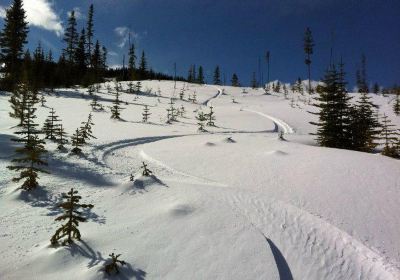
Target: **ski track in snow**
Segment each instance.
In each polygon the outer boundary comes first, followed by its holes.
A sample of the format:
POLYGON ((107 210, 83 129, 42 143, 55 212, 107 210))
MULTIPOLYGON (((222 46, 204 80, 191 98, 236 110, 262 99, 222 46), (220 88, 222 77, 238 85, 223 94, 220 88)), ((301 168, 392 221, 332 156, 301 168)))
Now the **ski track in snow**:
POLYGON ((257 114, 261 116, 269 119, 275 123, 276 125, 280 127, 285 134, 292 134, 294 133, 294 129, 292 127, 282 120, 272 116, 266 114, 261 112, 249 109, 242 108, 241 110, 257 114))
POLYGON ((217 89, 218 93, 215 95, 211 97, 202 103, 202 105, 204 105, 208 107, 212 100, 218 98, 222 93, 222 89, 221 89, 217 87, 214 87, 217 89))

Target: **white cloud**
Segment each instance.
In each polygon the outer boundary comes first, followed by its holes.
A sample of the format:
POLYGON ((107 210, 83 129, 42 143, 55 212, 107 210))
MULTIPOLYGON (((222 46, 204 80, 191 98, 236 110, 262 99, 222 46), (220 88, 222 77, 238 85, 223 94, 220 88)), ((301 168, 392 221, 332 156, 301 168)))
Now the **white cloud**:
POLYGON ((5 18, 6 14, 6 9, 2 6, 0 6, 0 18, 5 18))
MULTIPOLYGON (((86 18, 84 14, 82 12, 80 8, 81 7, 76 7, 74 8, 73 9, 74 13, 75 11, 75 18, 79 20, 84 19, 86 18)), ((69 17, 71 13, 71 12, 70 10, 67 14, 69 17)))
POLYGON ((120 48, 124 48, 128 42, 130 34, 131 39, 138 39, 139 37, 139 35, 125 26, 120 26, 122 27, 117 27, 113 30, 120 39, 119 43, 117 43, 118 47, 120 48))
MULTIPOLYGON (((59 17, 54 10, 53 4, 48 0, 23 0, 23 5, 26 12, 27 20, 29 24, 40 28, 54 32, 59 36, 63 33, 62 23, 59 17)), ((4 7, 0 6, 0 17, 4 18, 6 14, 4 7)))

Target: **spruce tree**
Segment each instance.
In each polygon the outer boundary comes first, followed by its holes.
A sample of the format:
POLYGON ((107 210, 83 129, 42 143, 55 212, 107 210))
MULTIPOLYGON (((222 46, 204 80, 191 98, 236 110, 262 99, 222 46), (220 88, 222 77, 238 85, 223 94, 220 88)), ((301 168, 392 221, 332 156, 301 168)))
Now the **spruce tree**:
POLYGON ((73 149, 71 151, 72 153, 77 155, 82 153, 81 147, 84 145, 84 141, 82 141, 82 137, 79 129, 78 127, 73 135, 72 134, 71 140, 73 149))
POLYGON ((20 131, 16 132, 17 135, 22 135, 22 138, 12 139, 12 141, 25 144, 24 146, 16 149, 17 154, 22 156, 11 161, 16 165, 7 166, 8 169, 17 171, 21 171, 18 177, 13 178, 13 182, 18 182, 21 180, 25 180, 21 186, 22 189, 29 191, 34 189, 39 186, 37 181, 39 172, 44 173, 49 173, 39 167, 47 164, 42 157, 46 151, 44 145, 45 142, 37 136, 41 133, 37 128, 38 124, 34 122, 36 118, 34 104, 31 99, 29 99, 26 106, 23 111, 25 115, 20 131))
POLYGON ((366 60, 366 56, 363 54, 362 53, 361 60, 361 69, 357 71, 356 75, 358 91, 360 93, 368 93, 369 91, 367 79, 366 60))
POLYGON ((57 131, 59 130, 59 126, 58 122, 60 122, 59 116, 56 115, 53 107, 50 110, 50 115, 46 118, 43 129, 41 130, 45 133, 45 137, 46 139, 55 140, 56 138, 57 131))
POLYGON ((29 30, 25 12, 22 0, 13 0, 11 6, 6 11, 3 30, 0 33, 0 61, 5 64, 6 77, 2 82, 3 89, 12 90, 17 83, 19 82, 21 69, 21 60, 24 53, 23 47, 27 42, 27 37, 29 30))
POLYGON ((65 201, 59 204, 58 207, 64 209, 64 214, 56 218, 55 221, 67 221, 60 228, 56 230, 55 234, 52 236, 50 241, 52 245, 56 245, 62 238, 67 237, 62 243, 62 245, 72 244, 74 239, 81 240, 81 234, 78 228, 80 222, 86 222, 88 219, 82 216, 83 213, 78 211, 81 208, 90 208, 88 209, 95 207, 91 204, 80 204, 79 202, 82 197, 78 195, 77 196, 78 192, 72 188, 67 194, 64 193, 62 197, 65 201))
POLYGON ((238 77, 236 73, 235 73, 232 75, 231 84, 233 87, 239 87, 240 85, 238 77))
POLYGON ((105 264, 105 272, 109 275, 110 275, 115 272, 117 274, 119 274, 119 270, 118 263, 122 266, 126 265, 126 262, 124 261, 118 260, 121 254, 116 255, 113 253, 109 255, 111 257, 111 261, 110 262, 105 264))
POLYGON ((129 50, 129 58, 128 65, 129 79, 131 80, 135 80, 135 75, 136 61, 135 48, 134 44, 131 44, 129 50))
POLYGON ((379 83, 374 83, 373 90, 373 91, 375 94, 379 94, 380 90, 380 88, 378 84, 379 83))
POLYGON ((203 84, 205 83, 204 78, 203 68, 204 67, 200 66, 199 65, 198 72, 197 82, 202 85, 203 84))
POLYGON ((207 122, 206 125, 209 126, 215 126, 214 119, 215 121, 215 114, 213 110, 213 106, 210 106, 210 111, 207 115, 206 113, 207 122))
POLYGON ((75 51, 75 55, 74 57, 77 68, 78 66, 79 73, 78 71, 79 77, 83 77, 85 73, 87 66, 87 62, 86 41, 86 34, 85 29, 82 29, 81 32, 75 51))
POLYGON ((205 132, 206 130, 204 129, 205 123, 207 120, 207 116, 201 111, 199 112, 198 113, 196 117, 197 122, 198 120, 198 130, 201 132, 205 132))
POLYGON ((382 151, 382 154, 386 156, 393 157, 400 157, 400 156, 397 144, 399 140, 399 134, 395 128, 394 130, 395 125, 392 125, 390 120, 386 114, 384 114, 382 122, 381 138, 384 140, 384 147, 382 151))
POLYGON ((191 65, 188 71, 187 81, 188 83, 192 83, 194 80, 195 79, 193 75, 193 69, 192 65, 191 65))
POLYGON ((313 47, 315 46, 312 35, 311 29, 308 27, 307 27, 305 32, 304 39, 304 49, 306 57, 305 60, 305 64, 307 65, 308 71, 308 87, 309 93, 310 95, 312 91, 311 86, 311 56, 313 53, 313 47))
POLYGON ((145 53, 143 50, 142 53, 139 67, 139 71, 141 76, 140 75, 140 79, 145 79, 145 77, 147 70, 147 60, 145 54, 145 53))
POLYGON ((396 95, 393 106, 393 110, 396 115, 399 116, 400 114, 400 92, 397 92, 396 95))
POLYGON ((214 85, 221 85, 220 70, 219 66, 216 66, 215 70, 214 71, 213 81, 214 85))
POLYGON ((90 62, 90 66, 93 67, 92 60, 93 43, 94 29, 93 17, 94 13, 94 7, 92 3, 89 8, 88 15, 86 30, 86 36, 87 48, 86 46, 87 52, 87 57, 88 57, 90 62))
POLYGON ((148 112, 150 111, 149 110, 148 105, 144 105, 143 114, 142 112, 143 119, 142 119, 144 123, 148 122, 149 116, 152 114, 148 112))
POLYGON ((82 144, 86 144, 88 140, 93 139, 98 139, 93 135, 92 128, 92 127, 94 124, 92 120, 92 115, 93 114, 89 113, 88 118, 86 122, 82 122, 82 126, 80 127, 79 131, 81 138, 82 144))
POLYGON ((124 109, 120 106, 121 104, 121 102, 119 98, 120 94, 119 90, 116 90, 115 94, 114 92, 115 98, 113 102, 113 106, 111 108, 111 118, 119 120, 122 118, 120 118, 121 110, 124 109))
POLYGON ((64 39, 63 39, 66 44, 65 52, 67 59, 67 60, 71 65, 74 61, 75 56, 75 52, 78 42, 78 35, 76 27, 77 25, 75 15, 75 11, 72 10, 69 15, 67 26, 66 31, 65 29, 64 39))
POLYGON ((317 132, 312 135, 317 135, 317 141, 321 146, 337 148, 347 148, 351 147, 351 142, 349 138, 349 124, 350 120, 349 113, 349 98, 345 89, 343 65, 340 68, 340 72, 338 72, 335 66, 331 65, 326 72, 323 80, 324 86, 322 86, 319 96, 314 98, 316 102, 315 102, 314 106, 318 108, 319 112, 311 114, 319 115, 319 122, 310 122, 318 127, 317 132))
MULTIPOLYGON (((27 85, 24 83, 19 83, 15 88, 15 89, 11 95, 9 102, 10 102, 12 111, 10 114, 11 117, 19 119, 19 125, 22 126, 25 116, 25 111, 29 97, 29 96, 33 97, 32 96, 33 93, 29 90, 27 85)), ((32 98, 30 98, 31 100, 30 101, 32 102, 32 98)))
POLYGON ((56 135, 56 140, 58 144, 59 144, 57 148, 60 150, 64 150, 65 149, 64 144, 68 143, 67 136, 67 134, 64 129, 62 124, 60 124, 59 128, 56 135))
POLYGON ((147 168, 147 163, 146 165, 143 161, 142 164, 142 168, 141 166, 142 170, 143 168, 142 175, 148 177, 152 175, 152 171, 147 168))
POLYGON ((252 75, 251 85, 252 89, 256 89, 258 86, 256 78, 256 74, 254 71, 252 75))

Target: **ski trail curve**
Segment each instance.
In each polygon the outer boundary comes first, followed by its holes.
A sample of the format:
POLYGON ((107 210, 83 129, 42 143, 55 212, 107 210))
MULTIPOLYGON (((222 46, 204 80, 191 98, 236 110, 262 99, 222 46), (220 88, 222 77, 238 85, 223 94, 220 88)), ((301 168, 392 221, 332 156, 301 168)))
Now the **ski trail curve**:
POLYGON ((206 106, 208 107, 211 103, 212 100, 218 98, 222 93, 222 89, 221 89, 217 87, 214 87, 217 89, 218 93, 215 95, 209 98, 201 104, 206 106))
POLYGON ((245 111, 257 114, 261 116, 269 119, 275 123, 276 125, 280 127, 282 131, 286 134, 292 134, 294 133, 294 129, 288 124, 282 120, 272 116, 266 114, 261 112, 249 109, 241 108, 242 111, 245 111))

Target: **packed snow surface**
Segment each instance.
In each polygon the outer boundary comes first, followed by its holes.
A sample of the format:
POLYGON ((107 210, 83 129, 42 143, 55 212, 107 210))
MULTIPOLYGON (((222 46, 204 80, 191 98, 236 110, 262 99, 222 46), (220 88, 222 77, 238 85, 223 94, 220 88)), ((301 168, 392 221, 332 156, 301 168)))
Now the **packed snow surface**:
MULTIPOLYGON (((54 143, 47 142, 48 175, 40 175, 41 188, 31 193, 21 192, 11 179, 16 173, 6 169, 14 155, 17 144, 9 140, 18 129, 16 120, 9 117, 9 94, 1 93, 0 101, 0 279, 106 279, 102 266, 113 252, 128 262, 116 279, 267 279, 271 280, 372 279, 400 279, 400 162, 380 155, 317 147, 311 134, 316 128, 308 123, 317 117, 307 112, 316 110, 309 104, 310 96, 290 92, 286 100, 283 93, 266 95, 262 89, 239 88, 178 83, 175 90, 173 81, 143 81, 142 94, 127 94, 128 83, 124 82, 122 121, 110 119, 113 96, 104 83, 97 97, 106 111, 93 113, 93 132, 97 139, 91 140, 81 157, 58 152, 54 143), (53 221, 61 212, 56 206, 62 194, 73 188, 79 191, 83 202, 96 205, 84 214, 90 219, 80 225, 83 240, 66 247, 50 247, 50 238, 61 223, 53 221), (216 116, 215 127, 206 126, 207 132, 198 132, 196 116, 200 110, 207 114, 212 106, 216 116), (176 108, 184 107, 186 112, 171 124, 165 123, 171 97, 176 108), (151 115, 148 123, 141 122, 144 105, 148 105, 151 115), (154 176, 141 176, 142 161, 147 164, 154 176), (285 141, 278 138, 280 130, 284 133, 285 141), (187 100, 196 93, 196 103, 187 100), (180 100, 179 93, 184 88, 184 99, 180 100)), ((50 108, 54 108, 70 136, 91 111, 91 99, 85 89, 60 89, 53 93, 45 93, 46 103, 44 107, 38 105, 38 123, 43 124, 50 108)), ((400 127, 400 118, 393 115, 391 98, 374 94, 373 101, 400 127)))

